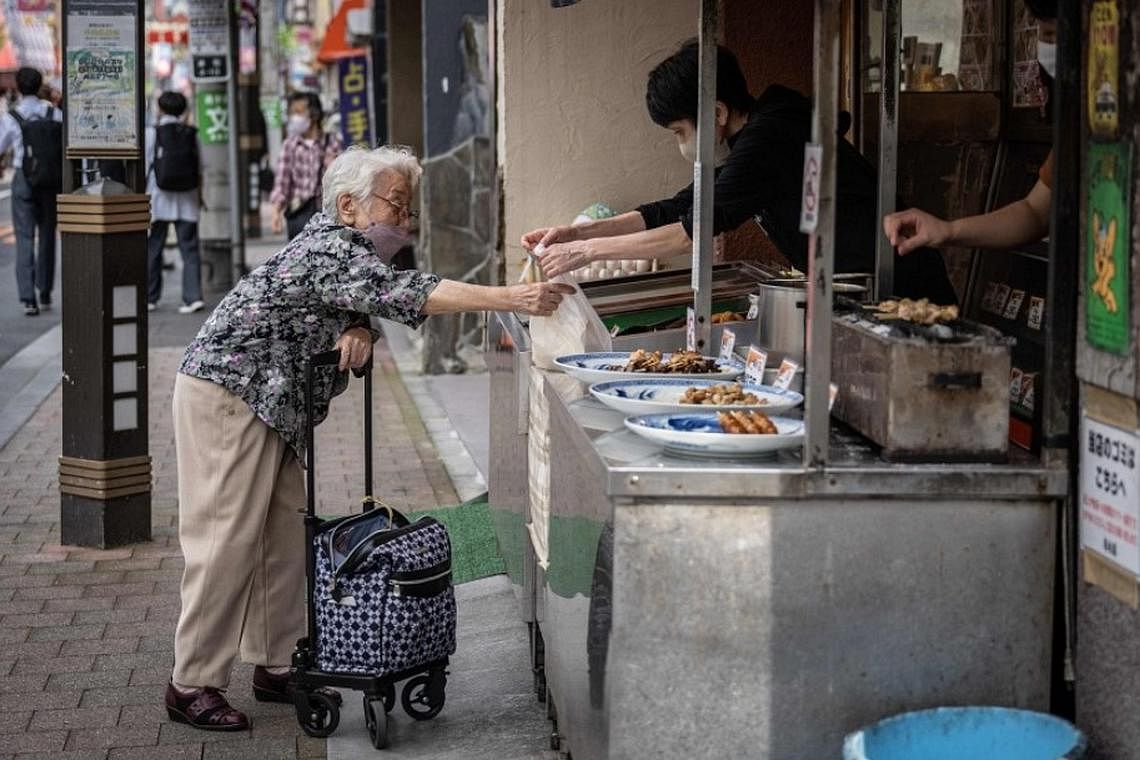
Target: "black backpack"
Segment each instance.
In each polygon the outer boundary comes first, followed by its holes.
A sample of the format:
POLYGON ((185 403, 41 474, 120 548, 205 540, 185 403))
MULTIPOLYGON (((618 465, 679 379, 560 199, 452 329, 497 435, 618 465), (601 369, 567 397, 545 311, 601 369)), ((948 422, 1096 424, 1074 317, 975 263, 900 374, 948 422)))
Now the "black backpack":
POLYGON ((56 192, 60 192, 62 188, 63 154, 62 145, 62 122, 54 120, 55 111, 54 107, 50 107, 45 115, 25 118, 14 108, 10 112, 21 129, 23 149, 22 171, 30 187, 36 190, 56 192))
POLYGON ((154 160, 152 167, 157 187, 169 191, 186 191, 198 188, 200 179, 200 162, 196 128, 180 123, 170 123, 156 127, 154 160))

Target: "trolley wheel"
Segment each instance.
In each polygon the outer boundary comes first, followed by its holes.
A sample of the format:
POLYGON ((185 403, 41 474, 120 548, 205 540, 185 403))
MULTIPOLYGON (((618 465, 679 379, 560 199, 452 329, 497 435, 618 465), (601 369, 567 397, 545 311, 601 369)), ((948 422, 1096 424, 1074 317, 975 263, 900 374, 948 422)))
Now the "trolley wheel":
POLYGON ((335 701, 325 694, 318 692, 310 692, 296 695, 295 706, 299 723, 306 734, 315 738, 325 738, 332 734, 339 724, 340 714, 339 708, 335 701))
POLYGON ((371 741, 375 749, 385 749, 389 743, 387 710, 382 711, 378 708, 383 700, 370 698, 366 694, 363 698, 363 707, 366 725, 371 741))
POLYGON ((402 705, 407 714, 414 719, 422 721, 434 718, 443 708, 445 697, 442 684, 436 689, 432 688, 432 676, 425 674, 420 674, 406 681, 402 694, 402 705))
POLYGON ((396 701, 396 691, 394 682, 386 684, 382 694, 382 699, 385 712, 391 712, 395 705, 396 701))

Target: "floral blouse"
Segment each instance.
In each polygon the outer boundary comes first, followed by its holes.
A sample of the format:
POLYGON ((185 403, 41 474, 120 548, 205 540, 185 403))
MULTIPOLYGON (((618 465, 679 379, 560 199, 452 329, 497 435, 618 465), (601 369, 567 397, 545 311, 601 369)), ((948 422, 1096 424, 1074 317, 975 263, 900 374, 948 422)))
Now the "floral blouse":
MULTIPOLYGON (((215 309, 185 353, 179 372, 217 383, 244 400, 265 423, 282 435, 303 463, 305 451, 304 365, 306 356, 331 350, 343 331, 356 326, 368 328, 370 314, 416 327, 424 320, 423 305, 439 281, 438 276, 412 271, 398 271, 384 264, 362 232, 338 223, 323 213, 317 213, 298 236, 264 264, 241 279, 215 309)), ((347 388, 347 375, 330 366, 316 369, 314 383, 314 411, 317 424, 326 417, 331 398, 347 388)))

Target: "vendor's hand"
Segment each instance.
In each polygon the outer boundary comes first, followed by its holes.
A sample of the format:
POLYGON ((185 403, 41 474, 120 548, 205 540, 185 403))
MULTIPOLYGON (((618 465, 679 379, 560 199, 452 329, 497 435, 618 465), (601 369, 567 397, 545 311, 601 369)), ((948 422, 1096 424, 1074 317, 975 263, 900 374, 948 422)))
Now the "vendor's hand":
POLYGON ((579 231, 575 226, 565 226, 538 228, 523 235, 521 239, 523 247, 529 251, 533 251, 536 246, 540 244, 547 246, 557 243, 571 242, 577 240, 579 231))
POLYGON ((553 313, 565 296, 575 292, 574 286, 563 283, 544 282, 531 284, 519 284, 508 287, 512 310, 520 313, 537 316, 548 316, 553 313))
POLYGON ((896 247, 899 255, 905 255, 924 246, 940 246, 950 238, 951 232, 950 223, 924 211, 914 208, 886 215, 883 220, 883 230, 891 245, 896 247))
POLYGON ((284 217, 283 212, 278 209, 272 214, 271 229, 274 234, 281 234, 284 229, 284 217))
POLYGON ((545 276, 549 279, 587 266, 595 260, 595 254, 589 241, 576 241, 567 243, 556 243, 547 247, 539 256, 539 263, 545 276))
POLYGON ((335 347, 340 350, 341 355, 338 367, 341 372, 350 368, 357 369, 364 366, 372 354, 372 337, 370 331, 362 327, 353 327, 345 331, 337 341, 335 347))

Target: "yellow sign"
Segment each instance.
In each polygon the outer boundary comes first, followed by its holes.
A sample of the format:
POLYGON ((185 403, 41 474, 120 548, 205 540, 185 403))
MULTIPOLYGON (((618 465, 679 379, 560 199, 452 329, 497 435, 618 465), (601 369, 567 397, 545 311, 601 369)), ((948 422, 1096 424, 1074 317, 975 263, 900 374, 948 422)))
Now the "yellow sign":
POLYGON ((1119 15, 1116 0, 1096 0, 1092 5, 1089 24, 1088 97, 1089 126, 1093 137, 1114 139, 1118 129, 1119 85, 1119 15))

